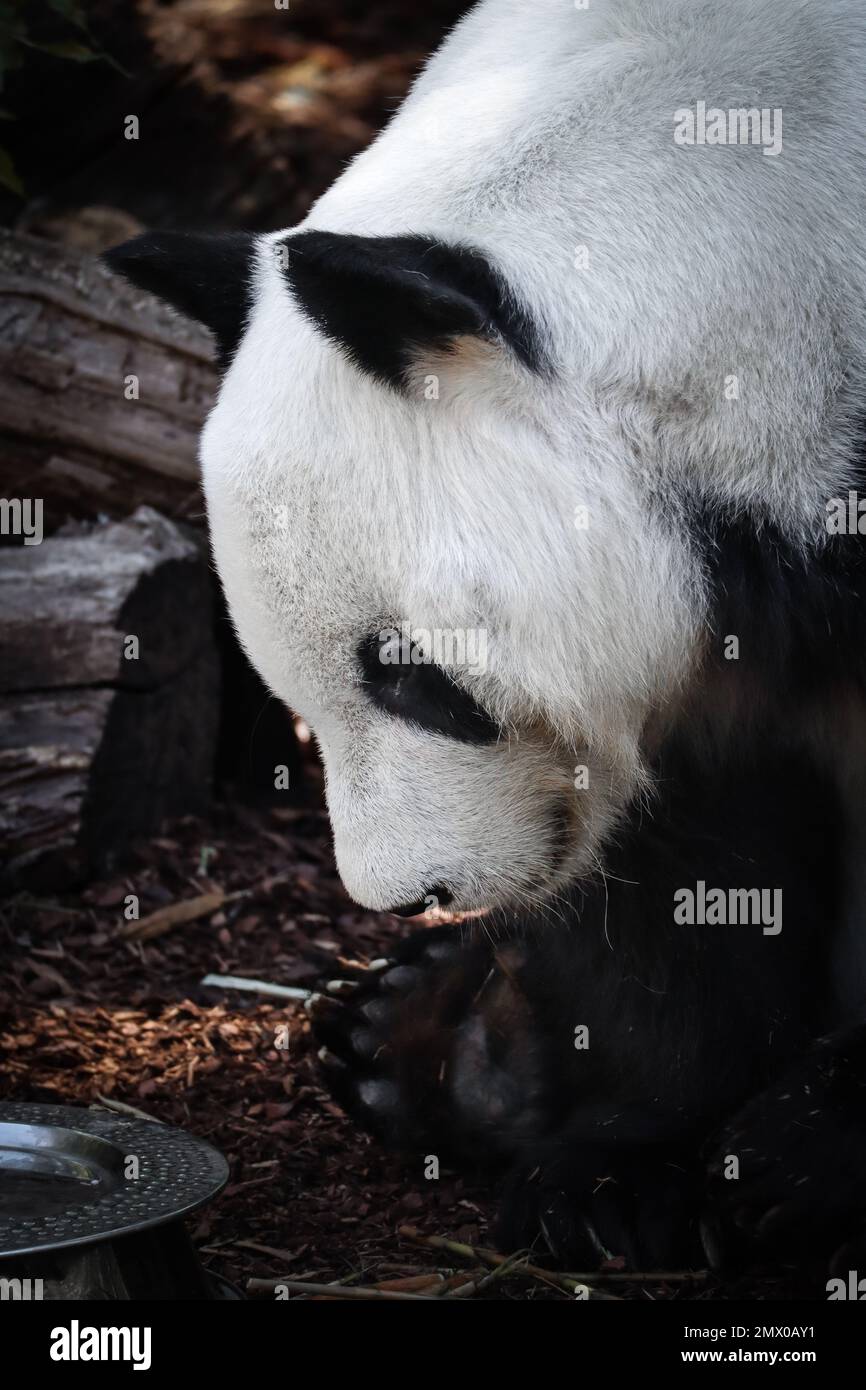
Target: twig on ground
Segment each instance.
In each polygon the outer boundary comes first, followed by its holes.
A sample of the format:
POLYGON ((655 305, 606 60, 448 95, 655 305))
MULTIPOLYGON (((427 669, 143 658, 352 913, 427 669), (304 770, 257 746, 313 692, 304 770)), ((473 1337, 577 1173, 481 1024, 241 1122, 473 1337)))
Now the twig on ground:
MULTIPOLYGON (((447 1298, 469 1298, 482 1291, 495 1281, 515 1272, 514 1266, 518 1257, 513 1257, 492 1271, 485 1273, 483 1267, 472 1272, 469 1278, 464 1282, 456 1282, 456 1286, 450 1287, 443 1296, 447 1298)), ((455 1281, 451 1279, 450 1284, 455 1286, 455 1281)))
POLYGON ((445 1276, 438 1272, 430 1272, 377 1281, 374 1287, 382 1291, 403 1292, 417 1293, 435 1288, 440 1291, 446 1284, 445 1276))
POLYGON ((364 1300, 417 1301, 439 1301, 429 1295, 369 1287, 354 1287, 341 1285, 310 1283, 299 1280, 280 1278, 267 1280, 252 1278, 247 1281, 247 1293, 273 1293, 279 1286, 292 1292, 336 1299, 364 1300))
POLYGON ((178 926, 211 914, 224 905, 227 899, 222 889, 217 890, 191 898, 178 901, 156 911, 139 921, 129 923, 118 932, 118 939, 131 942, 151 940, 178 926))
MULTIPOLYGON (((647 1283, 681 1282, 706 1279, 707 1271, 678 1271, 640 1272, 599 1270, 585 1273, 551 1271, 526 1262, 509 1272, 526 1274, 536 1278, 540 1278, 573 1292, 576 1286, 600 1282, 647 1283)), ((401 1226, 398 1233, 403 1237, 431 1248, 497 1267, 511 1263, 520 1256, 511 1255, 507 1256, 486 1248, 473 1246, 438 1236, 426 1236, 412 1226, 401 1226)))
POLYGON ((242 1239, 233 1241, 232 1244, 240 1248, 248 1249, 252 1251, 286 1261, 296 1260, 308 1247, 303 1245, 295 1252, 273 1247, 254 1241, 242 1239))
POLYGON ((132 1117, 149 1122, 160 1124, 165 1123, 151 1114, 125 1103, 118 1101, 97 1093, 98 1106, 90 1108, 104 1108, 132 1117))
POLYGON ((202 987, 233 989, 263 994, 273 997, 304 1001, 310 998, 312 991, 293 986, 285 986, 249 978, 208 974, 200 982, 202 987))

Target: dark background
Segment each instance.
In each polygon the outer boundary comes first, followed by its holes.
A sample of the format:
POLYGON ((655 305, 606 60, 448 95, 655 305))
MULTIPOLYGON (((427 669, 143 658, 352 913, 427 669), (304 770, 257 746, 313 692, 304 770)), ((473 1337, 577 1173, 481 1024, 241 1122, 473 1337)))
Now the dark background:
POLYGON ((222 229, 243 226, 262 231, 295 223, 398 105, 425 56, 468 5, 452 0, 384 0, 374 4, 347 0, 291 0, 290 9, 276 9, 270 0, 174 0, 173 4, 152 0, 57 0, 58 14, 46 0, 19 5, 27 20, 29 41, 51 45, 75 44, 107 57, 82 61, 19 45, 12 50, 24 65, 8 74, 4 105, 17 116, 2 132, 31 207, 5 197, 1 215, 7 224, 99 203, 121 209, 149 226, 222 229), (139 115, 142 136, 136 143, 122 139, 124 116, 139 115), (81 16, 87 30, 61 16, 81 16))

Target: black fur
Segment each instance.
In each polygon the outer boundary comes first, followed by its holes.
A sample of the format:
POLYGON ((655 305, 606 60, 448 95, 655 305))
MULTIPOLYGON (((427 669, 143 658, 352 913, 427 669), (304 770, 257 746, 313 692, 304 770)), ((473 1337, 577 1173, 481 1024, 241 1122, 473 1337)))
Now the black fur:
POLYGON ((381 709, 394 716, 416 724, 429 731, 443 734, 458 741, 479 744, 494 742, 501 736, 501 728, 481 707, 438 666, 429 662, 386 662, 382 661, 383 641, 379 634, 373 634, 359 644, 358 657, 364 686, 369 698, 381 709))
POLYGON ((832 1251, 866 1235, 866 1025, 859 1025, 819 1040, 798 1057, 767 1090, 749 1100, 714 1140, 710 1150, 708 1198, 713 1244, 725 1252, 728 1262, 745 1263, 757 1253, 787 1258, 802 1256, 803 1251, 832 1251), (725 1160, 731 1153, 741 1155, 741 1172, 737 1183, 725 1179, 725 1160))
POLYGON ((474 335, 493 342, 503 341, 529 369, 542 370, 542 354, 532 322, 520 308, 505 283, 484 256, 472 247, 447 245, 425 236, 369 237, 308 230, 285 240, 289 258, 284 274, 299 305, 322 332, 345 350, 356 366, 393 387, 401 388, 414 357, 425 350, 448 351, 460 335, 474 335))
POLYGON ((729 1252, 739 1197, 759 1219, 770 1205, 810 1202, 810 1232, 831 1209, 834 1217, 809 1249, 829 1257, 851 1224, 866 1216, 866 1193, 852 1177, 866 1161, 866 1121, 858 1088, 866 1087, 866 1043, 848 1037, 836 1071, 832 1044, 811 1061, 811 1048, 833 1017, 827 975, 827 934, 838 910, 840 811, 832 786, 817 772, 803 801, 801 763, 782 755, 759 756, 753 748, 710 783, 678 753, 658 768, 660 793, 651 812, 636 812, 609 855, 607 882, 586 884, 548 915, 472 927, 418 932, 395 954, 395 968, 362 980, 348 1008, 328 999, 313 1007, 314 1026, 328 1050, 324 1063, 333 1092, 359 1122, 410 1153, 483 1166, 506 1175, 500 1240, 506 1250, 540 1242, 569 1267, 591 1267, 608 1255, 623 1255, 632 1267, 705 1262, 698 1241, 699 1218, 714 1230, 715 1248, 729 1252), (676 925, 673 892, 700 877, 719 887, 782 887, 785 917, 779 937, 763 936, 760 925, 676 925), (752 1097, 792 1085, 805 1066, 799 1101, 768 1111, 752 1097), (733 1152, 742 1162, 742 1181, 719 1186, 719 1157, 733 1152), (812 1184, 804 1194, 788 1178, 792 1163, 812 1184), (576 1026, 589 1028, 589 1048, 574 1047, 576 1026), (744 1117, 734 1136, 720 1130, 739 1111, 744 1117), (825 1098, 817 1086, 817 1074, 834 1079, 825 1098), (817 1117, 807 1113, 809 1079, 817 1117), (844 1155, 832 1152, 842 1136, 848 1145, 844 1155))
MULTIPOLYGON (((749 515, 731 516, 693 506, 690 517, 690 532, 701 551, 712 594, 711 625, 714 639, 709 662, 716 671, 736 668, 748 676, 772 699, 783 693, 786 703, 812 697, 822 689, 850 681, 866 688, 866 536, 855 534, 828 535, 824 543, 803 548, 789 540, 772 524, 757 525, 749 515), (724 638, 735 633, 741 645, 738 662, 726 662, 723 652, 724 638)), ((847 497, 847 485, 840 494, 847 497)))
POLYGON ((137 237, 107 252, 103 258, 111 269, 138 287, 156 295, 184 314, 204 325, 214 333, 218 362, 222 371, 228 367, 243 334, 251 305, 251 266, 255 238, 251 233, 237 232, 208 235, 178 232, 155 232, 137 237))

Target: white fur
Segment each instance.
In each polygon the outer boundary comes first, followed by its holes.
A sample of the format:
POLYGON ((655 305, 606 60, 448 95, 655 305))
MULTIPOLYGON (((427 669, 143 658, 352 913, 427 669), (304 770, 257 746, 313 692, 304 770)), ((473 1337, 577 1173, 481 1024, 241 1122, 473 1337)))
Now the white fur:
POLYGON ((216 558, 242 642, 271 688, 309 721, 322 747, 340 871, 353 896, 377 909, 418 898, 436 881, 454 887, 457 907, 474 907, 552 890, 591 864, 620 809, 641 785, 644 727, 674 702, 700 662, 705 625, 704 581, 678 500, 686 491, 772 519, 794 538, 820 535, 825 500, 848 487, 848 417, 866 379, 866 11, 859 0, 591 0, 587 11, 566 0, 486 0, 467 17, 432 60, 391 125, 319 201, 300 228, 382 235, 417 233, 474 245, 489 255, 539 325, 556 370, 544 381, 518 366, 506 350, 467 341, 455 356, 416 363, 417 389, 405 399, 362 374, 299 313, 273 256, 272 238, 262 238, 252 319, 203 436, 202 461, 216 558), (353 655, 361 635, 403 620, 424 628, 487 628, 490 660, 486 673, 453 672, 510 731, 496 747, 466 747, 397 722, 371 708, 359 689, 353 655), (674 142, 674 111, 696 103, 782 108, 784 149, 773 159, 753 147, 681 147, 674 142), (552 876, 547 813, 579 762, 590 765, 590 791, 574 792, 572 847, 552 876), (439 399, 424 398, 426 375, 439 377, 439 399), (575 507, 588 507, 589 529, 575 528, 575 507), (725 397, 729 378, 738 378, 739 400, 725 397))

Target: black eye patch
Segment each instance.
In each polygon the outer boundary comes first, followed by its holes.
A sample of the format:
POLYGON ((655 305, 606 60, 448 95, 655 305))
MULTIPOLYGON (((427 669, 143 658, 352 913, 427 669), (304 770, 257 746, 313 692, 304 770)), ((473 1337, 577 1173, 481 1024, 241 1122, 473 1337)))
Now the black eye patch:
POLYGON ((403 654, 411 659, 395 660, 395 645, 376 632, 361 641, 358 651, 363 686, 372 702, 383 711, 433 732, 440 733, 462 742, 483 744, 497 741, 501 735, 500 726, 462 689, 438 666, 428 661, 419 661, 420 651, 414 646, 403 654))

